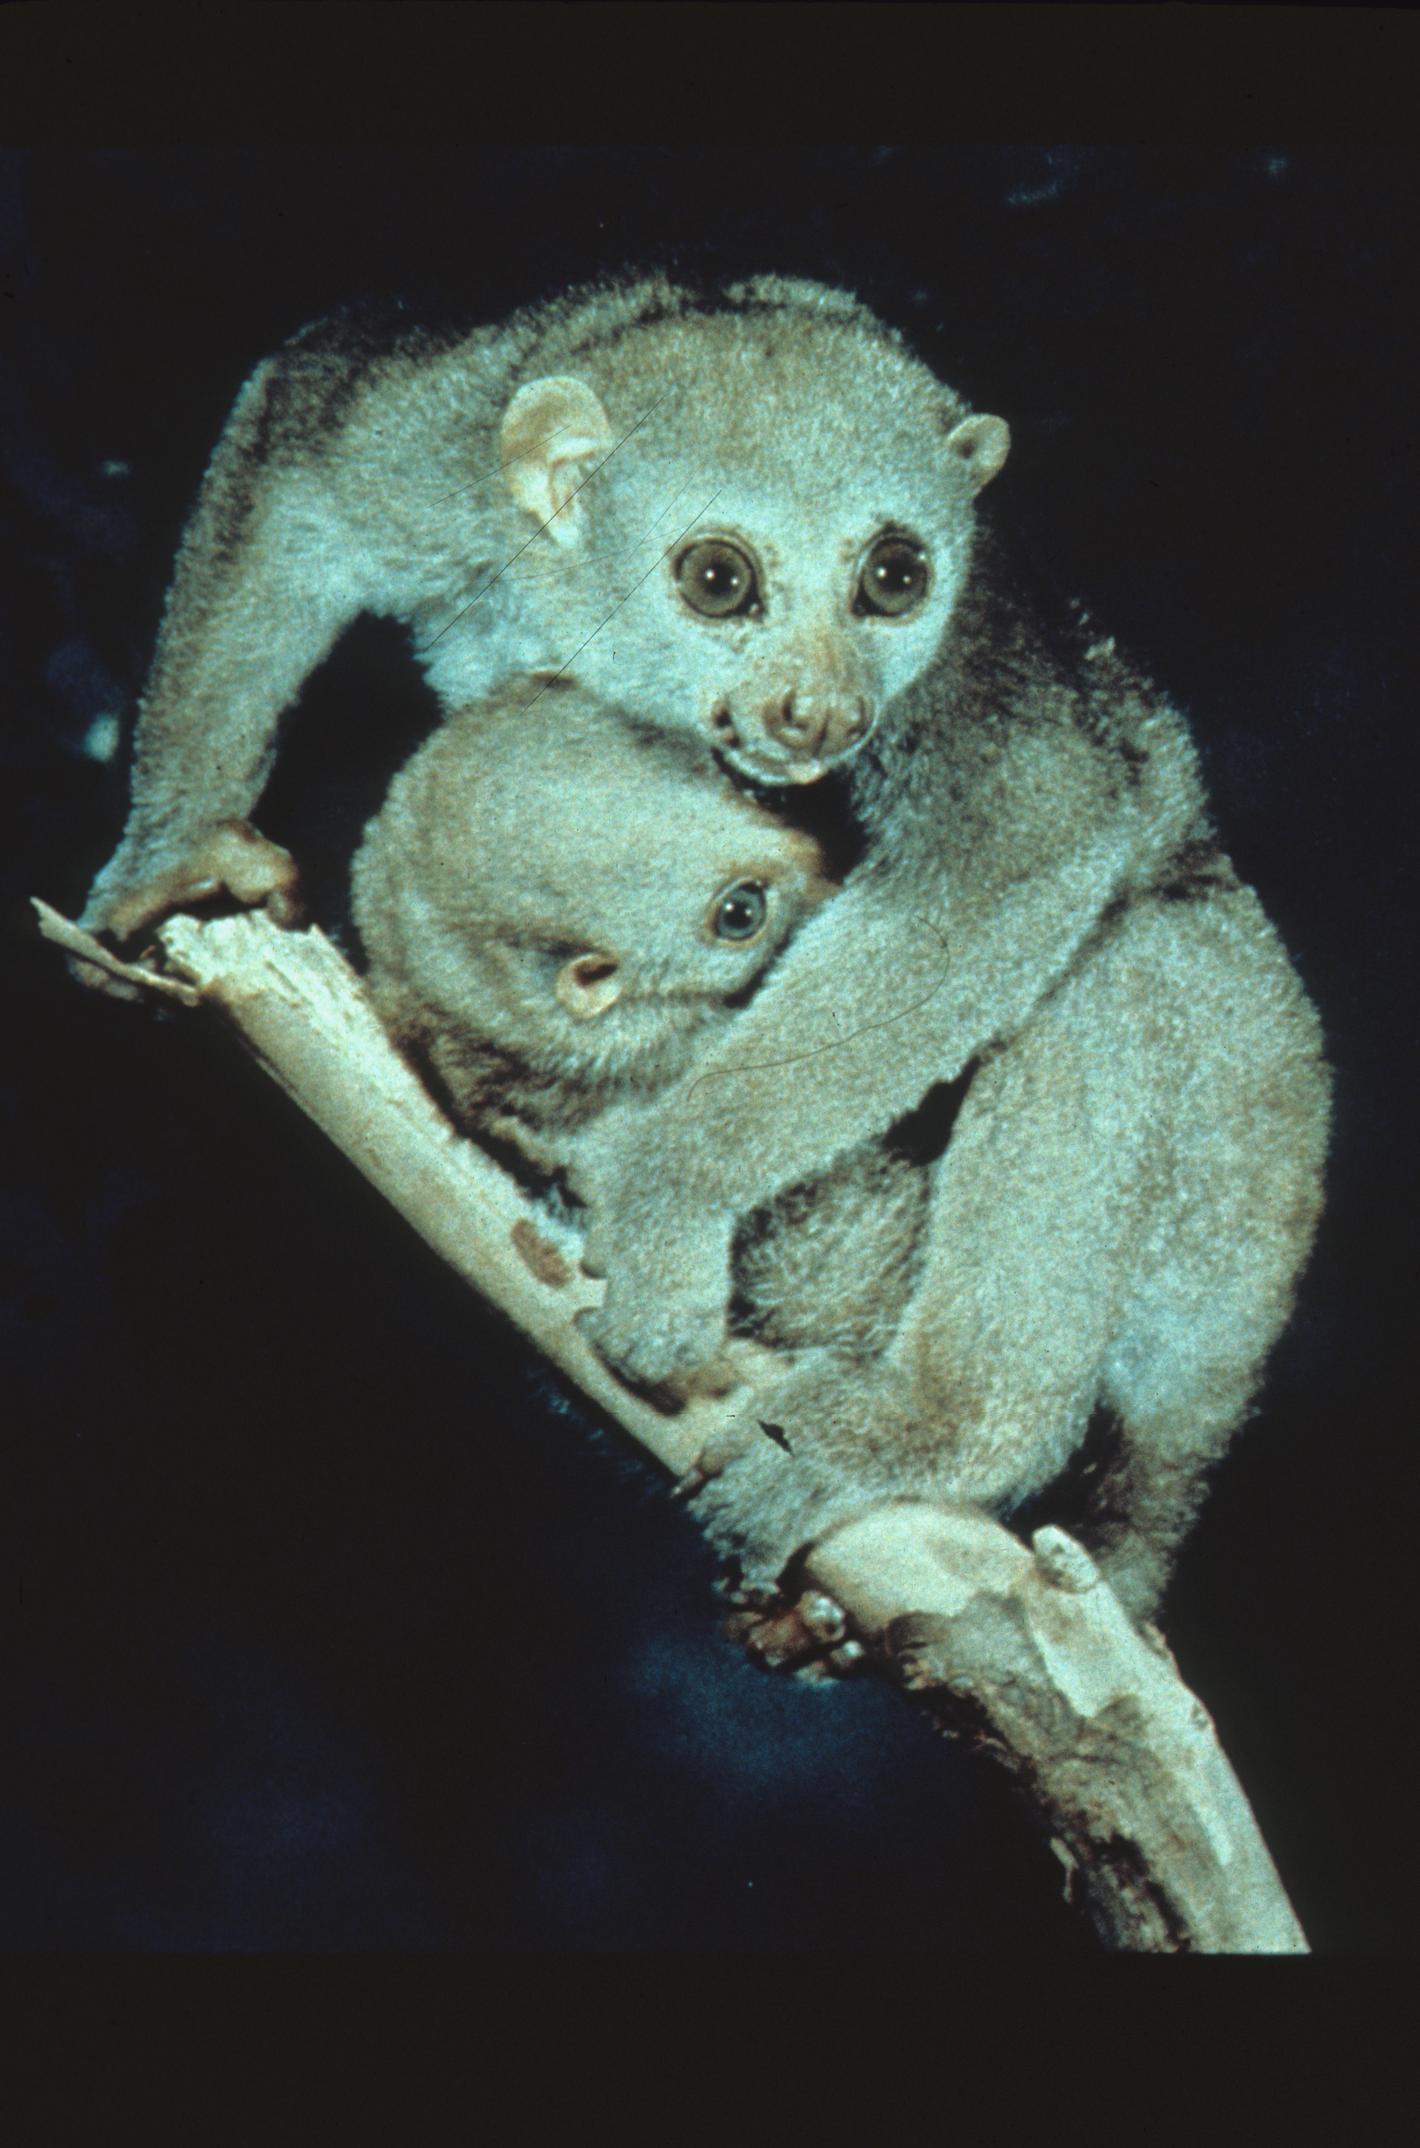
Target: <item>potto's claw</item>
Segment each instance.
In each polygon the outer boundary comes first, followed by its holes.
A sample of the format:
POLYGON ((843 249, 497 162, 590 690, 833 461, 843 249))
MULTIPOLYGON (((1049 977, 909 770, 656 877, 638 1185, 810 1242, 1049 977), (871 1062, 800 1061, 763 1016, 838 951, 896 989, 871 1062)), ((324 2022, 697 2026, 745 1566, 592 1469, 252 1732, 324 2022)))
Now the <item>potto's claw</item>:
POLYGON ((744 1605, 725 1621, 726 1636, 742 1646, 753 1663, 767 1670, 786 1670, 806 1682, 825 1683, 856 1673, 866 1663, 867 1653, 860 1642, 847 1637, 847 1622, 840 1608, 821 1595, 813 1594, 795 1602, 776 1592, 770 1604, 744 1605))
POLYGON ((798 1608, 806 1628, 820 1641, 830 1643, 842 1641, 848 1633, 848 1622, 845 1612, 833 1599, 820 1592, 814 1592, 802 1598, 798 1608))

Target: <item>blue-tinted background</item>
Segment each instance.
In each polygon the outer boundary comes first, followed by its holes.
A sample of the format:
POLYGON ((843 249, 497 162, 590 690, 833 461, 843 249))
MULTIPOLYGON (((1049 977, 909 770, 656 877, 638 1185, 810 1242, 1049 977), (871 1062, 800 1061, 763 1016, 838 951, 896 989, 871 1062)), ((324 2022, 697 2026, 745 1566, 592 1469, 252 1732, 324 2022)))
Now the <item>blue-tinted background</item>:
MULTIPOLYGON (((1212 1708, 1314 1944, 1332 1950, 1397 1942, 1402 1619, 1412 1558, 1401 1470, 1413 1425, 1410 918, 1408 514, 1414 487, 1414 365, 1402 329, 1414 238, 1414 164, 1396 153, 1251 151, 30 152, 0 161, 0 657, 5 837, 4 1373, 17 1536, 7 1563, 24 1646, 3 1795, 3 1930, 10 1945, 125 1949, 797 1949, 825 1944, 1072 1951, 1090 1943, 1060 1898, 1060 1869, 1000 1780, 872 1685, 814 1693, 752 1673, 717 1636, 708 1559, 687 1516, 556 1397, 522 1352, 221 1035, 82 995, 30 935, 30 892, 74 912, 121 825, 126 739, 178 534, 226 409, 249 368, 283 336, 341 299, 400 290, 486 316, 629 261, 720 273, 772 268, 854 286, 973 402, 1008 416, 1016 444, 993 505, 1048 577, 1084 594, 1190 709, 1229 844, 1280 924, 1327 1021, 1338 1072, 1338 1126, 1326 1230, 1258 1421, 1226 1462, 1165 1621, 1185 1672, 1212 1708)), ((318 909, 334 916, 351 841, 433 712, 395 630, 360 626, 310 685, 260 821, 302 853, 318 909)))

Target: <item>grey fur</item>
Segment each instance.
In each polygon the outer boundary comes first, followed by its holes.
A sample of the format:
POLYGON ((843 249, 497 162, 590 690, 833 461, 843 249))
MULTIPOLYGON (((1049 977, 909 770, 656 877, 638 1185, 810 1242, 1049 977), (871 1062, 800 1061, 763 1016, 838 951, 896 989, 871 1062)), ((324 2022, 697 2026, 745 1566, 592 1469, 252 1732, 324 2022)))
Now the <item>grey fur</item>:
MULTIPOLYGON (((353 912, 367 958, 367 988, 392 1034, 434 1080, 460 1124, 511 1149, 555 1182, 592 1120, 645 1115, 674 1083, 690 1078, 709 1037, 733 1021, 798 926, 837 890, 817 844, 738 792, 695 741, 650 733, 576 689, 534 701, 535 686, 523 680, 443 726, 401 771, 353 862, 353 912), (716 940, 705 926, 716 895, 748 881, 766 891, 765 930, 749 944, 716 940), (579 959, 611 973, 617 996, 569 1010, 557 987, 579 959)), ((794 1189, 740 1220, 734 1273, 738 1333, 780 1350, 830 1350, 856 1360, 884 1347, 911 1292, 930 1193, 926 1172, 877 1142, 849 1156, 813 1187, 794 1189)))
POLYGON ((244 828, 271 767, 278 718, 345 627, 362 611, 406 620, 427 676, 449 711, 476 702, 512 675, 563 673, 665 727, 716 737, 747 773, 801 782, 861 739, 884 705, 932 660, 966 559, 971 497, 1004 452, 1005 427, 976 418, 849 295, 771 278, 740 286, 709 307, 661 280, 581 291, 494 328, 439 342, 398 321, 374 327, 358 317, 315 324, 258 367, 238 397, 183 541, 139 718, 131 816, 121 845, 93 888, 85 922, 124 936, 218 882, 288 914, 295 890, 293 862, 244 828), (760 560, 767 600, 755 616, 707 621, 677 594, 675 569, 691 531, 741 540, 760 560), (889 524, 912 530, 932 564, 928 601, 908 619, 849 617, 849 597, 864 548, 889 524), (827 722, 826 754, 811 750, 827 722))
MULTIPOLYGON (((846 1144, 822 1173, 785 1189, 774 1182, 775 1097, 793 1097, 792 1062, 741 1078, 763 1084, 765 1170, 728 1233, 736 1328, 781 1352, 777 1375, 756 1364, 756 1422, 774 1429, 713 1456, 696 1508, 711 1537, 761 1582, 773 1581, 796 1549, 882 1497, 966 1501, 1006 1513, 1065 1469, 1101 1403, 1119 1420, 1115 1461, 1094 1490, 1086 1534, 1130 1610, 1151 1613, 1214 1462, 1249 1405, 1315 1223, 1325 1136, 1326 1085, 1315 1020, 1255 899, 1200 832, 1149 885, 1111 906, 1019 1033, 982 1053, 940 1162, 911 1161, 889 1137, 846 1144)), ((576 1177, 601 1142, 655 1143, 678 1112, 694 1117, 714 1092, 703 1078, 723 1043, 735 1044, 782 969, 790 937, 832 918, 835 891, 811 842, 732 789, 690 742, 653 736, 575 692, 527 707, 518 686, 438 732, 402 773, 355 862, 355 901, 375 998, 394 1031, 436 1074, 464 1123, 576 1177), (752 873, 773 884, 770 927, 753 948, 714 948, 700 928, 715 889, 752 873), (627 999, 590 1019, 572 1019, 555 999, 554 969, 582 951, 616 960, 627 999)))
MULTIPOLYGON (((362 608, 407 619, 430 680, 450 709, 478 702, 515 674, 565 675, 655 727, 715 744, 741 776, 796 785, 845 764, 867 851, 839 895, 810 914, 732 1020, 701 1023, 694 1063, 646 1109, 588 1116, 572 1163, 608 1294, 587 1329, 610 1362, 645 1384, 688 1378, 722 1352, 744 1217, 876 1144, 931 1091, 979 1064, 933 1190, 921 1279, 889 1348, 845 1379, 816 1362, 791 1365, 759 1413, 786 1433, 733 1457, 701 1498, 715 1538, 763 1569, 883 1492, 1009 1506, 1037 1490, 1077 1446, 1094 1403, 1111 1402, 1124 1425, 1103 1547, 1107 1569, 1135 1610, 1152 1605, 1212 1461, 1245 1412, 1287 1311, 1319 1210, 1329 1093, 1316 1020, 1268 923, 1217 850, 1183 719, 1105 643, 1042 625, 973 530, 973 498, 1006 452, 1001 421, 974 417, 853 299, 812 285, 765 278, 706 305, 660 282, 592 291, 445 345, 397 335, 377 348, 349 326, 308 332, 253 375, 218 449, 182 551, 142 714, 130 827, 92 894, 87 923, 123 934, 214 883, 288 911, 294 868, 245 823, 267 771, 277 716, 342 628, 362 608), (754 559, 761 602, 726 618, 696 613, 677 579, 689 543, 713 533, 754 559), (925 564, 923 601, 896 617, 860 604, 874 539, 905 531, 925 564)), ((604 810, 633 850, 645 826, 608 792, 604 810)))

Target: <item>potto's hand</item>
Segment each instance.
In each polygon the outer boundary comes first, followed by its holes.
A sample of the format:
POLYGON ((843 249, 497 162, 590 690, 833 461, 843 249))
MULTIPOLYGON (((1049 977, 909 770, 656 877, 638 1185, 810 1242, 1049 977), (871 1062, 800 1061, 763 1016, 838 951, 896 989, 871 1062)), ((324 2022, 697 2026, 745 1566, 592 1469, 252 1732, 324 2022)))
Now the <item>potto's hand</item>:
MULTIPOLYGON (((289 852, 262 836, 245 821, 229 820, 206 829, 184 844, 164 848, 123 845, 96 880, 80 922, 85 929, 121 944, 172 913, 223 894, 248 907, 263 906, 276 923, 291 927, 301 922, 297 867, 289 852)), ((75 955, 68 963, 75 980, 120 999, 140 998, 137 988, 75 955)))
MULTIPOLYGON (((104 934, 121 943, 174 912, 224 894, 246 907, 263 906, 276 923, 287 926, 299 923, 298 871, 291 854, 240 820, 229 820, 208 828, 181 845, 146 850, 125 843, 97 879, 80 922, 90 932, 104 934)), ((70 965, 79 980, 122 997, 134 997, 133 988, 76 958, 70 965)))
POLYGON ((611 1368, 635 1386, 670 1387, 682 1393, 732 1384, 733 1375, 726 1372, 727 1314, 730 1291, 729 1261, 731 1225, 730 1218, 657 1215, 648 1203, 634 1200, 614 1207, 608 1201, 593 1209, 583 1257, 588 1272, 607 1276, 604 1303, 579 1315, 578 1327, 611 1368))

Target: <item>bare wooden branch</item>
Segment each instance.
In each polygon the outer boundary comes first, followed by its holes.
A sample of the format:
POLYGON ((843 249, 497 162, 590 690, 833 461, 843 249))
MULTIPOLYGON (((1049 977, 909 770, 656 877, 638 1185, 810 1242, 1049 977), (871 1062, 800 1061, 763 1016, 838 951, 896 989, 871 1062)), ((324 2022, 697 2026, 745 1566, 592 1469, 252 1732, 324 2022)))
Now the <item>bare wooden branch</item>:
POLYGON ((1165 1647, 1141 1639, 1084 1549, 1060 1529, 1037 1530, 1030 1549, 982 1516, 907 1505, 885 1509, 827 1538, 814 1552, 810 1570, 816 1585, 850 1608, 859 1632, 878 1642, 906 1685, 956 1727, 963 1719, 1044 1810, 1072 1897, 1080 1900, 1106 1945, 1140 1952, 1305 1953, 1308 1949, 1238 1780, 1226 1761, 1207 1711, 1182 1681, 1165 1647))
MULTIPOLYGON (((1047 1822, 1068 1883, 1107 1945, 1128 1951, 1306 1953, 1306 1942, 1205 1709, 1183 1683, 1165 1649, 1141 1638, 1082 1548, 1060 1530, 1039 1530, 1030 1549, 988 1517, 901 1503, 831 1533, 811 1553, 808 1582, 844 1608, 855 1632, 946 1727, 969 1735, 1009 1767, 1047 1822)), ((120 978, 217 1005, 274 1078, 433 1248, 595 1402, 677 1475, 688 1473, 709 1436, 753 1407, 748 1390, 664 1414, 624 1388, 583 1341, 573 1317, 602 1291, 579 1272, 576 1235, 554 1225, 477 1146, 456 1134, 388 1040, 344 958, 319 932, 284 933, 259 914, 207 921, 176 917, 161 930, 165 976, 118 964, 120 978)), ((71 951, 114 969, 116 958, 40 903, 41 930, 71 951)))

